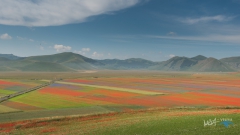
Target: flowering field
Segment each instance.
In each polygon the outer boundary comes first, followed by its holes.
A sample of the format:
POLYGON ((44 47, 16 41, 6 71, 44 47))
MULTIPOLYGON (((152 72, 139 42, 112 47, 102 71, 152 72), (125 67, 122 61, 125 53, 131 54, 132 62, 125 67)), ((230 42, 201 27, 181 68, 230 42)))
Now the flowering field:
MULTIPOLYGON (((125 78, 99 78, 77 79, 70 79, 64 81, 79 84, 87 84, 92 86, 97 85, 104 86, 125 88, 155 92, 165 93, 165 95, 137 95, 133 97, 129 98, 121 98, 108 96, 102 97, 101 96, 97 97, 94 96, 88 97, 94 100, 97 100, 111 102, 118 104, 122 104, 137 105, 148 107, 163 107, 186 106, 240 106, 240 80, 239 76, 233 76, 230 74, 191 74, 193 75, 179 76, 150 77, 136 78, 131 77, 125 78)), ((118 97, 124 97, 123 95, 118 97)), ((108 94, 111 95, 111 93, 108 94)))
MULTIPOLYGON (((55 83, 49 86, 30 93, 25 94, 11 99, 7 102, 3 102, 2 105, 16 109, 26 111, 48 109, 75 108, 94 106, 101 106, 109 109, 114 108, 120 108, 120 111, 136 108, 163 107, 172 107, 195 106, 193 107, 202 106, 240 106, 240 82, 238 77, 226 75, 196 74, 184 76, 147 77, 137 78, 130 77, 132 78, 96 78, 74 79, 70 79, 55 83)), ((29 85, 18 83, 20 82, 0 81, 3 87, 23 86, 28 87, 29 85)), ((13 91, 7 90, 2 90, 2 93, 10 93, 13 91)))
MULTIPOLYGON (((113 77, 103 78, 90 78, 68 79, 57 82, 51 85, 29 93, 24 94, 1 103, 0 104, 4 110, 2 108, 2 113, 18 111, 27 112, 36 111, 69 109, 78 108, 85 108, 94 107, 109 111, 118 112, 125 111, 160 107, 169 108, 198 107, 196 108, 236 106, 240 108, 240 82, 239 76, 228 74, 188 74, 183 76, 163 76, 141 77, 125 77, 119 78, 113 77)), ((35 81, 4 80, 0 80, 0 94, 5 95, 10 94, 18 91, 22 89, 33 87, 42 83, 41 81, 35 81)))

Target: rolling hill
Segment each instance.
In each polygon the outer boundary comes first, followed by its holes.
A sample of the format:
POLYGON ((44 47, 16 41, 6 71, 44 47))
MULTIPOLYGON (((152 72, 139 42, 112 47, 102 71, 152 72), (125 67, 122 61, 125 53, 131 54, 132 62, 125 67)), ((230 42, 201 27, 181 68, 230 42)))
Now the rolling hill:
POLYGON ((97 66, 103 66, 104 64, 96 60, 91 59, 78 54, 73 53, 69 52, 63 52, 65 53, 61 53, 52 55, 36 56, 28 57, 24 60, 26 60, 38 62, 42 62, 57 63, 73 69, 74 70, 94 69, 98 69, 97 66))
POLYGON ((236 71, 240 70, 240 57, 235 57, 225 58, 220 60, 213 58, 208 58, 204 56, 200 55, 191 58, 185 57, 181 57, 177 56, 170 59, 166 61, 160 62, 155 62, 139 58, 132 58, 124 60, 114 59, 96 60, 82 56, 82 55, 69 52, 62 53, 50 55, 37 56, 25 57, 19 57, 12 55, 8 55, 0 54, 0 71, 22 71, 45 72, 76 72, 79 70, 103 70, 107 69, 116 70, 150 70, 173 71, 181 71, 204 72, 229 72, 236 71))
POLYGON ((207 59, 207 57, 200 55, 193 57, 190 59, 198 61, 207 59))
POLYGON ((181 57, 175 56, 177 57, 174 57, 164 62, 162 62, 154 66, 150 67, 150 69, 158 70, 173 71, 185 71, 189 69, 187 68, 189 68, 197 63, 197 61, 190 58, 185 57, 181 57))
POLYGON ((12 54, 0 54, 1 59, 2 58, 6 58, 10 60, 16 60, 22 58, 17 56, 16 56, 12 54))
POLYGON ((227 58, 224 58, 219 60, 225 63, 231 67, 236 69, 240 70, 240 57, 231 57, 227 58))
POLYGON ((121 70, 130 69, 149 69, 147 68, 154 65, 157 64, 151 61, 139 58, 131 58, 129 59, 123 60, 113 59, 99 60, 99 62, 106 64, 101 68, 112 69, 123 69, 121 70))
POLYGON ((221 61, 214 58, 207 58, 207 59, 199 61, 198 62, 198 63, 193 66, 189 68, 189 71, 207 72, 226 72, 237 71, 226 64, 222 62, 221 61))

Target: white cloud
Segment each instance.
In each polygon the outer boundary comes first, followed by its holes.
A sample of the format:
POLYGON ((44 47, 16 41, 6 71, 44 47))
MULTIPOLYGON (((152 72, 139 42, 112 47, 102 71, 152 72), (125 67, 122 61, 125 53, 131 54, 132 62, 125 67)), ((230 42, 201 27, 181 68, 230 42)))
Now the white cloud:
POLYGON ((170 32, 166 34, 169 36, 173 36, 178 35, 174 32, 170 32))
POLYGON ((181 19, 181 22, 189 24, 194 24, 202 22, 208 22, 213 21, 224 22, 232 20, 234 17, 229 17, 222 15, 219 15, 215 16, 206 16, 198 18, 193 18, 181 19))
POLYGON ((42 46, 40 46, 40 50, 44 50, 44 47, 42 46))
POLYGON ((168 39, 178 40, 182 40, 197 41, 207 41, 218 42, 231 43, 235 43, 240 44, 240 35, 208 35, 204 36, 148 36, 146 37, 153 38, 168 39))
POLYGON ((84 55, 92 49, 88 48, 82 48, 81 51, 74 51, 74 52, 79 54, 84 55))
POLYGON ((133 6, 137 4, 141 0, 1 0, 0 9, 0 24, 9 25, 14 25, 27 26, 31 28, 33 26, 55 26, 73 23, 77 23, 85 21, 89 17, 98 15, 103 14, 107 14, 111 12, 119 10, 133 6))
POLYGON ((1 35, 0 34, 0 39, 7 40, 12 39, 12 37, 6 33, 1 35))
POLYGON ((69 46, 60 45, 56 44, 55 46, 54 44, 54 49, 58 52, 70 51, 71 49, 71 47, 69 46))
POLYGON ((86 55, 86 52, 80 51, 74 51, 74 52, 82 55, 86 55))
POLYGON ((29 39, 24 37, 17 36, 17 39, 20 40, 27 40, 31 42, 35 42, 34 41, 33 39, 29 39))
POLYGON ((82 48, 82 51, 85 52, 89 52, 90 50, 90 48, 82 48))
POLYGON ((25 40, 27 38, 25 38, 18 36, 17 35, 17 39, 21 40, 25 40))
POLYGON ((176 56, 174 54, 170 54, 169 57, 172 58, 176 56))
POLYGON ((104 56, 104 54, 96 53, 98 52, 93 52, 92 57, 100 58, 104 56))

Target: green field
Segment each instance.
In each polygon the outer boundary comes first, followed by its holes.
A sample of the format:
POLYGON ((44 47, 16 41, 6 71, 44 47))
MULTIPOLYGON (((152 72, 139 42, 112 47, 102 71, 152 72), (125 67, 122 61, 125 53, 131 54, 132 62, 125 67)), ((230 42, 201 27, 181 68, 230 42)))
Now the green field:
POLYGON ((11 130, 11 134, 32 134, 30 133, 41 134, 43 133, 48 134, 56 134, 69 135, 73 134, 104 135, 159 135, 157 134, 165 135, 174 134, 181 135, 199 135, 199 134, 203 135, 238 134, 240 131, 239 127, 240 119, 239 110, 200 110, 193 110, 160 110, 132 112, 118 113, 114 113, 99 115, 95 115, 80 117, 72 117, 49 119, 45 119, 34 121, 28 121, 16 123, 13 126, 13 128, 8 127, 9 130, 11 130), (204 126, 204 122, 210 119, 212 120, 216 118, 219 122, 213 125, 204 126), (227 128, 221 123, 221 119, 231 119, 231 123, 227 128))
POLYGON ((239 124, 238 123, 240 122, 239 118, 240 118, 239 114, 233 114, 229 115, 223 114, 225 115, 207 115, 189 116, 185 116, 175 117, 177 116, 168 117, 154 116, 154 115, 143 117, 134 118, 134 117, 129 119, 132 119, 132 124, 128 124, 119 126, 117 120, 114 124, 117 126, 110 126, 110 127, 103 130, 101 130, 95 131, 95 134, 102 135, 122 135, 126 134, 131 135, 139 134, 146 135, 154 135, 161 134, 166 135, 170 134, 175 135, 173 134, 184 135, 189 135, 200 134, 205 135, 209 134, 213 135, 226 134, 238 134, 240 130, 239 128, 239 124), (205 127, 203 125, 203 120, 213 119, 215 118, 219 119, 224 118, 229 118, 233 119, 233 120, 235 124, 234 124, 227 128, 223 125, 219 124, 215 126, 211 126, 205 127), (133 122, 136 121, 135 123, 133 122))
POLYGON ((20 112, 20 110, 14 109, 6 106, 0 105, 0 114, 3 113, 17 112, 20 112))
POLYGON ((0 94, 1 94, 7 95, 15 93, 14 91, 4 90, 0 89, 0 94))
POLYGON ((36 92, 30 92, 32 93, 25 94, 12 99, 10 101, 20 102, 21 103, 25 103, 34 106, 47 109, 67 108, 80 107, 81 107, 92 106, 84 102, 78 102, 69 100, 65 100, 58 96, 56 96, 48 94, 39 94, 36 92))

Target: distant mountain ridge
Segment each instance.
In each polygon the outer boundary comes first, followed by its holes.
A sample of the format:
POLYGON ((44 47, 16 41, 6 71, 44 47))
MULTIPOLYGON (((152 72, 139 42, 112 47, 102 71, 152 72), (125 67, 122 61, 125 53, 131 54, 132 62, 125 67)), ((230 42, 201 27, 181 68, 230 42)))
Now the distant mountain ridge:
POLYGON ((231 67, 236 69, 240 69, 240 56, 238 57, 232 57, 220 59, 220 61, 224 62, 225 63, 231 67))
POLYGON ((16 56, 12 54, 0 54, 1 59, 2 58, 6 58, 10 60, 16 60, 22 58, 17 56, 16 56))
POLYGON ((79 70, 103 70, 107 69, 114 70, 149 70, 172 71, 180 71, 203 72, 231 72, 240 70, 240 57, 234 57, 224 58, 219 60, 214 58, 208 58, 204 56, 200 55, 191 58, 185 57, 181 57, 177 56, 169 59, 169 60, 161 62, 155 62, 139 58, 132 58, 124 60, 114 59, 96 60, 77 54, 70 52, 60 53, 51 55, 47 55, 26 57, 21 57, 15 56, 11 54, 0 54, 0 71, 23 71, 46 72, 76 72, 79 70))
POLYGON ((122 60, 114 59, 99 60, 97 60, 105 65, 102 67, 100 68, 113 69, 146 69, 151 66, 155 65, 155 62, 154 62, 147 60, 139 58, 129 58, 131 59, 122 60))

